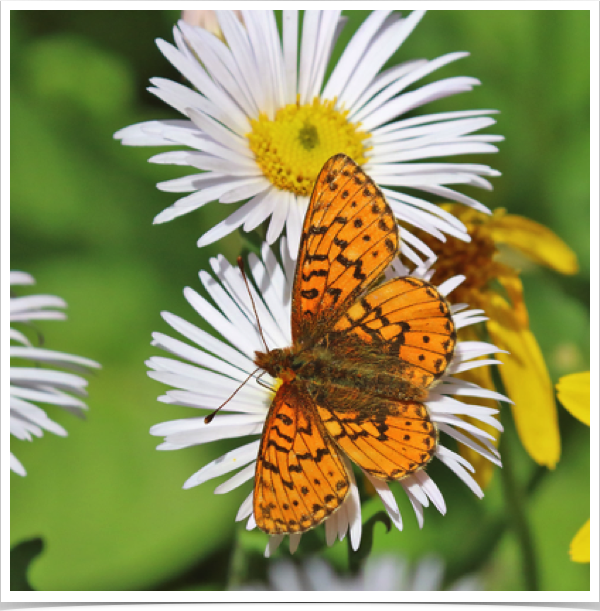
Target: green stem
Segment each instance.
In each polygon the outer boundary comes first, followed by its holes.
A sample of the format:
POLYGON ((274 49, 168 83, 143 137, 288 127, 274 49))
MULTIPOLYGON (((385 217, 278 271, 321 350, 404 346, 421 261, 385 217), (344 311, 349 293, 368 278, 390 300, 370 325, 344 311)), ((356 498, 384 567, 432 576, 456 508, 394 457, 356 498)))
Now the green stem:
POLYGON ((538 569, 535 552, 535 548, 531 531, 526 515, 524 502, 525 496, 516 479, 509 449, 505 443, 501 453, 503 465, 501 472, 502 482, 505 493, 506 504, 512 527, 516 535, 521 551, 524 578, 526 590, 533 591, 539 591, 539 584, 538 569))

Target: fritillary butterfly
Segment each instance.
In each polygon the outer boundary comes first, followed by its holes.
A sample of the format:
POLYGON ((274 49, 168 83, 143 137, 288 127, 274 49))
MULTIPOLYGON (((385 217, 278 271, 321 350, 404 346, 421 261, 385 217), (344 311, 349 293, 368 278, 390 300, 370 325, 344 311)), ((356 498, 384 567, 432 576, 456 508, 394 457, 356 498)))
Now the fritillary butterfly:
POLYGON ((287 534, 303 532, 320 524, 342 504, 351 487, 342 452, 369 474, 385 480, 399 480, 425 467, 434 455, 438 434, 423 403, 431 386, 443 374, 451 359, 457 338, 448 303, 435 287, 420 279, 406 277, 380 282, 382 273, 399 252, 399 232, 392 212, 378 186, 348 157, 340 153, 327 161, 316 181, 304 223, 292 293, 292 347, 256 353, 255 364, 281 381, 273 400, 263 430, 256 468, 253 507, 257 526, 268 534, 287 534))

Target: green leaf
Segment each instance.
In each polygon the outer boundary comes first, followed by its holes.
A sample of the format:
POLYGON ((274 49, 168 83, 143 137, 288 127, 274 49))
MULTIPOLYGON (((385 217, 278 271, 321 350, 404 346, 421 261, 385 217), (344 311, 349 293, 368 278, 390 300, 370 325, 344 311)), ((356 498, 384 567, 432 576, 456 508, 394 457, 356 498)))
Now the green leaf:
POLYGON ((29 584, 28 575, 29 568, 34 559, 43 551, 44 543, 41 538, 37 537, 22 542, 15 545, 11 548, 10 557, 10 587, 11 591, 32 591, 35 589, 29 584))
POLYGON ((347 538, 348 556, 349 568, 352 573, 357 573, 364 562, 369 556, 373 547, 374 531, 375 525, 379 522, 383 524, 386 529, 386 533, 390 532, 392 526, 391 519, 385 511, 379 511, 372 516, 363 524, 361 542, 360 547, 355 552, 351 546, 350 537, 347 538))

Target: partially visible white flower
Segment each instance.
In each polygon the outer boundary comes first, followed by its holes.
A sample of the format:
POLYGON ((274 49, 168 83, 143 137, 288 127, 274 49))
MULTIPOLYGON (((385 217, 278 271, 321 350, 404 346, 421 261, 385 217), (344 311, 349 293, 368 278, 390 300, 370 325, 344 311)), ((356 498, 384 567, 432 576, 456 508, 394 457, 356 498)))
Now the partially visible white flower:
MULTIPOLYGON (((66 430, 48 417, 45 411, 37 403, 55 405, 81 417, 87 406, 78 397, 86 397, 87 380, 77 375, 40 366, 48 365, 80 371, 101 366, 94 361, 84 358, 33 346, 25 334, 12 327, 13 323, 30 323, 37 320, 55 320, 67 318, 60 308, 66 307, 66 303, 58 297, 47 295, 34 295, 18 297, 10 295, 10 340, 10 357, 22 361, 30 361, 31 366, 10 366, 10 433, 19 439, 31 441, 33 436, 41 437, 45 430, 61 436, 67 436, 66 430)), ((32 276, 23 272, 10 272, 10 285, 31 285, 35 282, 32 276)), ((10 467, 12 471, 22 476, 27 474, 20 461, 11 453, 10 467)))
MULTIPOLYGON (((209 244, 241 227, 249 232, 270 218, 266 239, 270 245, 286 230, 291 258, 296 258, 304 215, 316 176, 328 158, 342 152, 354 159, 382 189, 397 218, 442 240, 447 233, 469 242, 463 223, 423 197, 405 192, 408 188, 445 201, 459 202, 487 212, 481 203, 454 190, 455 185, 470 185, 491 190, 488 178, 500 174, 486 165, 428 161, 450 156, 496 152, 501 136, 476 133, 494 124, 493 110, 460 111, 404 117, 408 113, 432 101, 470 90, 480 82, 472 77, 451 77, 414 88, 415 84, 446 65, 468 55, 464 52, 450 53, 430 61, 418 58, 381 70, 421 20, 424 11, 415 11, 405 17, 391 11, 373 11, 358 29, 325 80, 335 42, 343 26, 341 11, 305 11, 299 36, 299 11, 283 10, 281 36, 273 11, 242 11, 244 26, 231 11, 215 11, 224 42, 203 28, 181 21, 174 30, 175 46, 158 39, 159 49, 193 88, 162 78, 153 78, 150 91, 185 116, 185 120, 148 121, 124 128, 114 135, 128 146, 178 146, 187 148, 155 155, 150 162, 194 167, 197 173, 158 184, 159 189, 175 193, 188 193, 158 215, 153 222, 161 224, 213 202, 242 205, 198 240, 199 247, 209 244)), ((401 229, 402 252, 416 264, 432 252, 406 229, 401 229)))
MULTIPOLYGON (((223 34, 218 21, 216 11, 212 10, 183 10, 181 16, 183 21, 192 26, 203 28, 215 36, 223 40, 223 34)), ((232 11, 238 19, 242 20, 242 15, 240 10, 232 11)))
MULTIPOLYGON (((357 575, 341 576, 336 573, 329 563, 320 558, 312 557, 297 564, 290 559, 284 558, 275 560, 268 568, 268 584, 254 582, 242 586, 240 590, 308 591, 441 591, 444 574, 444 561, 436 556, 427 556, 411 567, 406 559, 391 555, 369 557, 357 575)), ((475 576, 468 576, 454 582, 448 590, 473 591, 482 589, 479 579, 475 576)))
MULTIPOLYGON (((210 261, 214 276, 205 271, 200 271, 200 279, 215 306, 189 287, 184 290, 185 297, 196 312, 226 340, 222 341, 174 314, 163 312, 163 319, 195 346, 159 333, 153 333, 153 344, 188 362, 155 356, 147 361, 151 377, 174 388, 158 399, 162 402, 212 411, 224 403, 256 367, 253 361, 255 351, 263 348, 250 300, 239 270, 220 256, 210 261)), ((499 410, 463 403, 451 396, 487 397, 507 402, 502 395, 453 377, 455 373, 498 362, 492 359, 478 360, 481 356, 499 352, 495 346, 482 342, 458 342, 452 363, 425 401, 431 417, 440 432, 471 448, 495 464, 500 465, 499 453, 491 442, 492 436, 464 420, 462 416, 468 416, 502 430, 500 423, 493 417, 499 410)), ((205 415, 157 424, 150 429, 151 434, 166 438, 157 448, 163 450, 181 449, 221 439, 260 435, 273 397, 273 392, 250 378, 221 410, 232 414, 219 413, 208 426, 203 419, 205 415)), ((282 267, 267 244, 263 244, 261 259, 251 253, 248 260, 248 273, 260 291, 251 288, 265 338, 270 349, 291 346, 291 282, 295 268, 283 239, 281 247, 282 267)), ((215 494, 226 493, 253 479, 260 440, 255 438, 203 467, 185 482, 184 488, 189 488, 234 471, 238 472, 216 488, 215 494)), ((352 481, 351 490, 342 506, 324 522, 326 539, 329 546, 338 538, 342 540, 348 532, 354 550, 360 545, 362 527, 360 501, 356 483, 352 481)), ((438 487, 425 471, 419 471, 398 482, 413 506, 419 526, 423 525, 423 509, 431 503, 444 515, 446 511, 445 501, 438 487)), ((442 444, 442 435, 435 456, 453 471, 477 496, 482 497, 483 492, 471 474, 475 470, 468 461, 442 444)), ((395 498, 387 483, 364 473, 373 485, 393 523, 401 531, 402 519, 395 498)), ((465 310, 466 304, 452 307, 456 330, 483 320, 482 310, 465 310)), ((255 528, 251 491, 237 513, 236 520, 247 520, 247 529, 255 528)), ((438 290, 445 296, 463 281, 463 276, 445 281, 438 290)), ((265 554, 271 555, 285 535, 272 535, 265 554)), ((389 269, 389 274, 408 275, 408 270, 396 260, 389 269)), ((429 278, 433 272, 426 265, 411 272, 415 276, 429 278)), ((294 553, 302 534, 291 534, 290 549, 294 553)), ((261 380, 271 388, 277 382, 264 372, 261 380)))

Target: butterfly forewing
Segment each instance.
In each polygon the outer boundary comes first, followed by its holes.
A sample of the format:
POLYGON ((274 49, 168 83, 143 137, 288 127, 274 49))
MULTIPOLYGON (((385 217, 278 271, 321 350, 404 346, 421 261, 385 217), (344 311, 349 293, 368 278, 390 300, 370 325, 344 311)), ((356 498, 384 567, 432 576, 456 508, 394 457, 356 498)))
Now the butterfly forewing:
POLYGON ((295 342, 310 342, 331 327, 347 307, 376 280, 398 253, 399 237, 397 226, 392 212, 381 192, 369 177, 347 156, 341 154, 333 157, 326 163, 317 179, 306 216, 300 245, 292 298, 292 335, 295 342))
POLYGON ((269 534, 286 534, 303 532, 320 524, 340 506, 349 491, 350 481, 338 449, 329 437, 310 397, 295 383, 285 383, 278 389, 266 420, 257 461, 254 497, 254 515, 258 527, 269 534))

